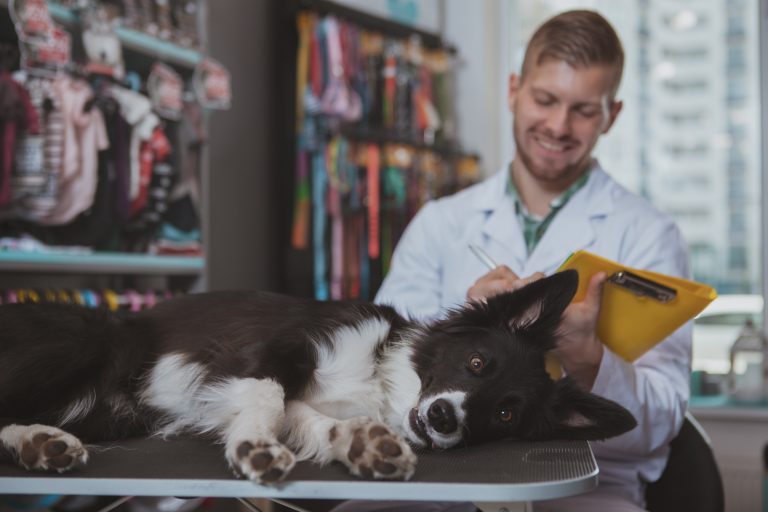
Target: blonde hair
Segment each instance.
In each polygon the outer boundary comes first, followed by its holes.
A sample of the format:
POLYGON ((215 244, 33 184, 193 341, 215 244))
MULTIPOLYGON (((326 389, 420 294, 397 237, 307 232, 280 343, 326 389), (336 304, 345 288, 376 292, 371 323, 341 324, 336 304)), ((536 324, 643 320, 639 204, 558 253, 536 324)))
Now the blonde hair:
POLYGON ((611 24, 602 16, 596 12, 588 10, 574 10, 561 13, 544 22, 535 32, 530 40, 525 55, 521 75, 522 80, 532 64, 538 65, 548 59, 563 61, 575 69, 596 66, 612 67, 616 72, 615 84, 612 90, 612 97, 616 92, 620 84, 624 62, 624 52, 620 39, 611 24))

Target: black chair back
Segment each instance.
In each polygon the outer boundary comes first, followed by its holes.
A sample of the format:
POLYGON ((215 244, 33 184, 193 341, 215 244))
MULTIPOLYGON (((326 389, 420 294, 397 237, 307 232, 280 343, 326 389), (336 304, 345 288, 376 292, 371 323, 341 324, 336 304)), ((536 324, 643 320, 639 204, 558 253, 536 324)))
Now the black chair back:
POLYGON ((721 476, 708 437, 699 423, 688 413, 678 434, 671 443, 668 463, 659 480, 648 485, 646 489, 646 507, 649 512, 677 512, 685 510, 694 510, 698 512, 724 512, 724 492, 721 476))

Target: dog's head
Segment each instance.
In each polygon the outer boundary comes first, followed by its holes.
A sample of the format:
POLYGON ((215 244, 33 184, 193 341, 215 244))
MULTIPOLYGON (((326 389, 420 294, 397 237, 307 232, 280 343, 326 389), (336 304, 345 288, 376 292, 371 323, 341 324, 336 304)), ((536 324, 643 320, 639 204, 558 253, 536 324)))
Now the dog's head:
POLYGON ((472 444, 506 438, 533 440, 560 439, 604 439, 627 432, 636 426, 636 421, 627 410, 613 402, 582 390, 568 378, 553 381, 545 369, 545 353, 556 345, 556 334, 563 312, 572 300, 578 286, 578 274, 571 269, 537 281, 519 290, 490 298, 486 303, 471 303, 427 327, 423 345, 414 352, 413 359, 422 384, 419 403, 403 421, 409 441, 421 446, 446 448, 460 444, 472 444))

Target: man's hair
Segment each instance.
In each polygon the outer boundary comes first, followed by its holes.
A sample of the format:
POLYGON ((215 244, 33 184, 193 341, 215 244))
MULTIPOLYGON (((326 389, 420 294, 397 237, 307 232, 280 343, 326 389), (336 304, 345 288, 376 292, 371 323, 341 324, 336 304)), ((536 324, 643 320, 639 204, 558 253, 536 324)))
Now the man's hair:
POLYGON ((611 24, 601 14, 588 10, 572 10, 554 16, 541 25, 531 37, 525 54, 521 76, 524 78, 529 66, 540 64, 548 59, 563 61, 574 68, 582 68, 594 66, 606 66, 616 69, 616 77, 612 95, 614 96, 620 84, 624 61, 624 51, 620 40, 611 24))

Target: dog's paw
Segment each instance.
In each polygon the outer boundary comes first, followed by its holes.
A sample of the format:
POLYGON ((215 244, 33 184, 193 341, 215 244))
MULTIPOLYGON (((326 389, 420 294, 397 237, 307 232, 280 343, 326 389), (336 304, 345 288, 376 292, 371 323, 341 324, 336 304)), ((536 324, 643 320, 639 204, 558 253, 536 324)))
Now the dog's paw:
POLYGON ((0 434, 3 444, 14 452, 20 465, 27 469, 34 470, 54 470, 61 473, 84 465, 88 459, 88 452, 79 439, 72 435, 56 427, 35 424, 30 426, 12 425, 4 428, 0 434))
POLYGON ((257 441, 243 441, 234 444, 232 453, 228 453, 227 457, 230 465, 238 476, 244 476, 257 483, 272 483, 280 481, 288 474, 295 464, 296 460, 294 455, 288 448, 276 441, 261 440, 257 441))
POLYGON ((350 470, 352 474, 370 479, 410 479, 415 470, 417 458, 406 441, 396 434, 383 424, 367 418, 355 418, 347 421, 340 422, 330 430, 330 438, 338 457, 350 470))

